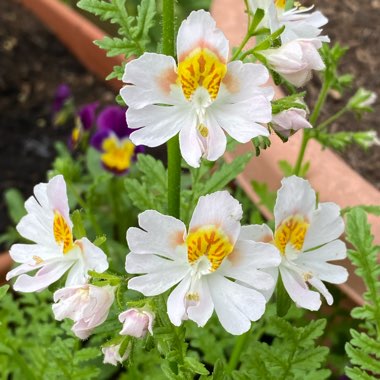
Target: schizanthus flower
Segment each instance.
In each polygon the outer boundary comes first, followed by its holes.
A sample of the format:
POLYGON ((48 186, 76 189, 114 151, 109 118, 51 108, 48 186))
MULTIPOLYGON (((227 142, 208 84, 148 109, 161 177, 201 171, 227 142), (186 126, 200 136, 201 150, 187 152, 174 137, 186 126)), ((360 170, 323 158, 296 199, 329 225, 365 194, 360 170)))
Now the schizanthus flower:
POLYGON ((121 355, 120 357, 120 350, 121 344, 117 344, 113 345, 102 347, 102 351, 104 355, 104 358, 103 363, 106 364, 110 364, 115 366, 119 363, 121 364, 127 359, 129 355, 131 350, 131 346, 129 345, 126 350, 122 357, 121 355))
POLYGON ((14 286, 15 290, 25 292, 41 291, 56 281, 68 272, 66 286, 79 285, 87 282, 89 269, 99 272, 104 272, 108 267, 107 257, 101 249, 97 247, 86 238, 74 240, 72 230, 72 224, 69 214, 69 208, 66 190, 66 184, 62 175, 57 175, 47 183, 41 183, 34 187, 34 194, 24 203, 28 214, 23 217, 16 227, 21 236, 35 243, 33 244, 16 244, 11 247, 10 254, 13 260, 22 264, 7 274, 7 280, 18 276, 14 286), (34 277, 24 274, 39 269, 34 277))
POLYGON ((312 125, 307 121, 306 117, 307 113, 306 110, 298 108, 290 108, 272 116, 272 125, 276 132, 281 135, 287 138, 289 137, 297 131, 301 129, 305 129, 312 128, 312 125))
POLYGON ((96 122, 97 126, 97 130, 91 139, 91 143, 94 148, 101 152, 101 161, 104 168, 116 174, 123 174, 127 172, 136 156, 136 154, 140 153, 144 150, 142 146, 135 146, 129 138, 131 131, 126 124, 125 115, 125 109, 118 106, 107 106, 99 115, 96 122))
POLYGON ((52 307, 56 320, 62 321, 65 318, 69 318, 75 322, 72 329, 75 335, 81 339, 87 339, 94 328, 102 324, 107 318, 109 310, 113 303, 114 299, 114 294, 115 288, 109 285, 101 287, 88 284, 76 286, 68 287, 59 290, 54 293, 54 300, 55 304, 52 307))
POLYGON ((181 221, 151 210, 146 211, 139 215, 139 224, 141 228, 130 228, 127 233, 128 244, 131 250, 126 259, 126 272, 143 275, 129 280, 128 287, 149 296, 158 295, 177 285, 170 295, 167 304, 169 318, 173 324, 178 326, 186 319, 191 319, 200 326, 204 326, 211 316, 214 309, 223 327, 232 334, 242 334, 250 328, 251 322, 259 319, 264 313, 266 300, 261 292, 269 289, 274 286, 274 279, 260 269, 277 266, 282 259, 273 245, 246 240, 240 236, 242 212, 241 206, 226 190, 201 197, 194 211, 188 231, 181 221))
POLYGON ((275 231, 274 235, 267 225, 255 225, 243 227, 243 237, 259 241, 272 242, 276 247, 282 258, 280 267, 267 270, 277 278, 279 272, 286 290, 293 301, 299 306, 311 310, 318 310, 321 305, 319 291, 325 298, 330 306, 333 302, 333 298, 322 281, 337 284, 343 283, 347 280, 348 274, 347 270, 343 267, 329 263, 331 261, 340 260, 346 258, 346 246, 339 238, 344 230, 344 222, 340 215, 340 208, 334 203, 320 203, 316 208, 316 195, 309 182, 298 177, 292 176, 282 180, 282 186, 278 192, 276 204, 274 209, 275 223, 275 231), (318 292, 311 290, 309 286, 315 288, 318 292))
POLYGON ((119 322, 123 323, 123 327, 119 334, 123 335, 127 335, 132 336, 136 338, 144 338, 148 331, 153 336, 153 323, 155 316, 153 312, 147 308, 135 309, 137 308, 132 308, 125 311, 119 315, 119 322))
POLYGON ((127 85, 119 92, 129 108, 127 112, 128 127, 139 130, 132 133, 130 137, 135 144, 141 144, 153 147, 160 145, 179 133, 181 154, 188 164, 198 168, 201 156, 215 162, 226 150, 226 139, 225 132, 238 141, 244 143, 258 136, 268 136, 269 132, 265 127, 259 124, 269 122, 271 117, 271 108, 270 101, 273 96, 273 89, 259 87, 266 83, 269 77, 268 71, 263 65, 236 61, 227 63, 229 48, 229 43, 208 12, 201 10, 192 13, 181 25, 178 32, 177 43, 178 66, 173 58, 162 54, 146 53, 137 59, 126 64, 123 80, 127 85))

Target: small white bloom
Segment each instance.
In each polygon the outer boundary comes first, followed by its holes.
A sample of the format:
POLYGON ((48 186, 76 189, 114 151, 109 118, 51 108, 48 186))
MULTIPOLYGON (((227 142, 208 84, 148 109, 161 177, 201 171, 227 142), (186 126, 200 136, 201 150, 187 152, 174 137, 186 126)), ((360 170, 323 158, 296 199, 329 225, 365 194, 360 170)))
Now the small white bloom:
POLYGON ((228 63, 229 44, 223 33, 217 28, 214 20, 208 12, 201 10, 193 12, 181 25, 178 32, 177 43, 178 66, 173 58, 162 54, 146 53, 126 65, 123 80, 127 85, 119 92, 129 108, 126 115, 129 128, 138 129, 129 136, 135 145, 146 145, 152 147, 160 145, 179 133, 181 154, 188 164, 198 168, 201 156, 215 162, 226 150, 226 139, 225 132, 238 141, 244 143, 258 136, 268 136, 268 130, 259 123, 269 123, 271 116, 271 108, 270 101, 273 96, 273 88, 262 88, 269 78, 269 73, 263 65, 236 61, 228 63))
POLYGON ((114 294, 115 288, 109 285, 101 287, 88 284, 84 284, 86 285, 67 287, 59 290, 54 293, 54 300, 55 304, 51 305, 56 319, 60 321, 67 317, 75 322, 72 329, 75 335, 81 339, 87 339, 94 328, 102 324, 107 318, 110 308, 114 301, 114 294))
POLYGON ((131 345, 128 345, 128 346, 123 356, 124 357, 121 357, 119 352, 120 348, 120 344, 116 345, 112 345, 103 347, 102 350, 104 357, 103 363, 106 364, 110 364, 116 366, 117 366, 118 363, 122 364, 128 357, 130 353, 131 349, 131 345))
POLYGON ((41 291, 59 279, 68 271, 66 286, 79 285, 87 282, 89 269, 99 272, 104 272, 108 267, 107 257, 101 249, 97 247, 86 238, 74 241, 72 231, 72 223, 69 216, 69 208, 66 190, 66 184, 62 175, 57 175, 47 183, 41 183, 34 187, 34 194, 24 203, 28 214, 23 217, 16 227, 21 236, 36 244, 16 244, 11 247, 10 254, 14 261, 23 264, 10 271, 7 275, 7 280, 19 275, 14 285, 15 290, 25 292, 41 291), (24 274, 39 269, 34 277, 24 274))
POLYGON ((265 10, 265 16, 261 25, 270 29, 272 33, 285 25, 285 29, 281 36, 282 43, 286 43, 298 39, 316 39, 322 42, 329 42, 328 36, 321 35, 322 31, 321 27, 328 23, 328 19, 319 11, 309 12, 314 6, 307 8, 297 5, 293 8, 285 11, 286 0, 249 0, 250 10, 255 13, 258 8, 265 10))
POLYGON ((277 266, 281 259, 277 250, 271 244, 257 243, 239 238, 242 207, 227 191, 223 191, 200 197, 192 217, 188 231, 181 221, 151 210, 146 211, 139 215, 139 228, 130 228, 127 233, 128 244, 131 250, 126 259, 126 269, 127 273, 144 274, 129 280, 128 287, 149 296, 158 295, 177 285, 170 295, 167 304, 169 318, 174 325, 179 326, 185 318, 192 320, 200 326, 204 326, 211 316, 214 309, 223 327, 232 334, 238 335, 247 331, 251 325, 251 321, 256 321, 264 314, 266 300, 261 292, 269 289, 274 286, 274 279, 260 269, 277 266))
POLYGON ((333 298, 322 281, 337 284, 343 283, 347 280, 348 272, 344 267, 328 263, 331 261, 344 259, 346 255, 346 246, 339 238, 344 230, 344 222, 340 215, 340 208, 334 203, 320 203, 316 208, 316 196, 308 181, 295 176, 291 176, 282 180, 282 186, 278 192, 274 213, 275 219, 275 231, 274 235, 267 225, 255 225, 242 227, 242 238, 258 241, 272 242, 277 248, 281 255, 282 259, 280 266, 267 270, 271 274, 277 277, 280 272, 283 283, 291 299, 299 306, 311 310, 318 310, 321 305, 319 291, 325 298, 330 306, 333 302, 333 298), (309 289, 308 284, 315 288, 318 292, 309 289))
POLYGON ((123 327, 119 334, 123 335, 127 335, 132 336, 136 338, 144 338, 148 331, 153 336, 153 322, 155 317, 153 312, 146 308, 136 309, 138 308, 132 308, 126 311, 125 311, 119 315, 119 322, 123 323, 123 327))
POLYGON ((312 128, 312 125, 307 121, 306 116, 307 114, 306 110, 298 108, 290 108, 272 116, 272 125, 275 130, 280 134, 285 137, 289 137, 298 130, 308 128, 312 128))
POLYGON ((287 43, 276 49, 270 49, 259 52, 267 58, 268 63, 273 69, 284 77, 288 81, 295 86, 300 87, 310 80, 312 75, 312 70, 322 71, 325 67, 325 66, 319 54, 318 50, 321 46, 321 42, 318 40, 313 40, 299 39, 287 43))

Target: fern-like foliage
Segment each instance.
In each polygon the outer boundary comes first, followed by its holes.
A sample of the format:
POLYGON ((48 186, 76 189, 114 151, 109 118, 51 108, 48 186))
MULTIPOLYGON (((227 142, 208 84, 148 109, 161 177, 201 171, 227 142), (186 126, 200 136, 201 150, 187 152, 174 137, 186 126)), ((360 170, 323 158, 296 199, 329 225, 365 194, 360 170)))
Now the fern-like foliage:
MULTIPOLYGON (((156 13, 156 4, 155 0, 142 0, 140 4, 137 8, 137 15, 133 16, 128 13, 126 6, 126 0, 80 0, 76 6, 97 16, 102 20, 108 21, 112 24, 118 25, 118 37, 105 36, 102 40, 94 41, 98 46, 107 51, 107 56, 114 56, 122 54, 127 58, 134 56, 139 56, 148 50, 148 46, 151 41, 149 34, 150 29, 154 26, 154 21, 156 13)), ((113 72, 109 75, 107 79, 117 78, 121 80, 124 70, 123 66, 115 66, 113 72)))
POLYGON ((356 267, 356 272, 364 281, 366 288, 364 295, 365 304, 352 310, 351 314, 353 318, 364 320, 364 322, 361 326, 362 331, 351 330, 352 340, 344 346, 350 359, 352 367, 346 367, 346 373, 352 380, 363 380, 379 378, 380 374, 380 268, 377 259, 380 247, 373 245, 373 237, 371 233, 371 227, 368 222, 366 214, 362 207, 358 207, 353 209, 347 213, 346 234, 347 240, 353 245, 353 249, 349 250, 349 258, 356 267))
POLYGON ((323 319, 312 321, 307 325, 303 327, 296 327, 284 319, 279 317, 272 317, 269 321, 271 335, 275 336, 271 346, 263 342, 254 342, 247 350, 242 359, 242 366, 239 372, 235 371, 232 377, 237 380, 259 379, 264 380, 322 380, 328 378, 330 374, 329 369, 321 369, 329 351, 327 347, 316 346, 316 339, 323 334, 327 321, 323 319))

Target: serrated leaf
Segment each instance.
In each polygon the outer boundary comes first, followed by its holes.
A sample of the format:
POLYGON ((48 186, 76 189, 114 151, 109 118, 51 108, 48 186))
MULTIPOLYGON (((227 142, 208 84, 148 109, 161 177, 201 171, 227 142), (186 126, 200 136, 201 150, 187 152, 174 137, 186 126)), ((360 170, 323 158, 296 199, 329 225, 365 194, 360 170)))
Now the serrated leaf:
POLYGON ((128 58, 139 53, 139 49, 136 47, 136 43, 126 38, 121 38, 105 36, 102 40, 96 40, 94 43, 102 49, 107 51, 107 57, 111 57, 119 55, 123 55, 128 58))
POLYGON ((209 372, 205 367, 203 363, 199 362, 196 358, 192 357, 186 357, 184 361, 185 361, 186 368, 187 367, 193 372, 197 374, 203 375, 207 375, 210 373, 209 372))
POLYGON ((222 189, 235 179, 237 175, 241 173, 252 157, 252 153, 248 153, 243 155, 239 156, 230 163, 225 163, 221 165, 219 169, 215 172, 207 182, 200 192, 199 195, 209 194, 222 189))
POLYGON ((146 39, 148 35, 149 31, 154 25, 154 20, 156 13, 156 4, 155 0, 142 0, 138 8, 137 25, 135 29, 133 30, 133 34, 136 39, 146 39))
POLYGON ((360 349, 354 348, 350 343, 346 343, 345 348, 347 354, 350 358, 351 363, 360 366, 361 370, 366 370, 374 373, 380 375, 380 361, 368 355, 367 353, 360 349))

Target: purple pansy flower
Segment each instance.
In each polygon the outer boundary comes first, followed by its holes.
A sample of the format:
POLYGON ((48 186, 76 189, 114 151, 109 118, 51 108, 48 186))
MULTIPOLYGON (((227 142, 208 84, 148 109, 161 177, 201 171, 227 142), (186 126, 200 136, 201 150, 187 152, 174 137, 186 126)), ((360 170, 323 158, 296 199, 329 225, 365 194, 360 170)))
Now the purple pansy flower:
POLYGON ((65 103, 72 95, 71 91, 69 86, 65 84, 60 84, 62 85, 59 85, 55 93, 53 104, 53 113, 55 114, 62 110, 63 107, 65 103))
POLYGON ((129 169, 131 164, 135 159, 137 154, 144 151, 144 146, 136 146, 130 141, 129 136, 133 130, 129 129, 126 122, 125 114, 126 110, 124 108, 117 106, 108 106, 100 113, 97 119, 97 130, 91 140, 91 145, 96 149, 102 153, 101 158, 102 164, 104 168, 118 175, 126 173, 129 169))
POLYGON ((76 148, 83 135, 83 132, 91 129, 94 124, 95 120, 95 113, 97 108, 99 104, 98 102, 93 102, 95 103, 90 103, 85 105, 81 107, 77 113, 76 124, 71 133, 69 140, 69 146, 72 150, 76 148))

